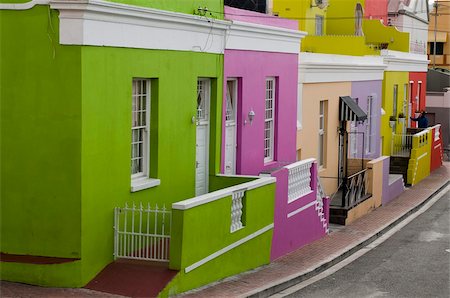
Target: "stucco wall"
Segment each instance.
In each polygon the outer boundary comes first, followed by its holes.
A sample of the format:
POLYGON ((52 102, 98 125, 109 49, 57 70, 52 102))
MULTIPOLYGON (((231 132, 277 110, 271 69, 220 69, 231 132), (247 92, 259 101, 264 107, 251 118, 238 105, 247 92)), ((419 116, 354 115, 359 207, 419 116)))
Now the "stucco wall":
POLYGON ((372 81, 352 82, 352 98, 357 98, 358 104, 367 114, 368 108, 368 96, 372 96, 373 103, 372 106, 372 133, 371 142, 369 143, 366 137, 368 123, 367 119, 364 123, 357 125, 357 130, 359 133, 364 133, 364 141, 362 134, 355 135, 357 141, 356 145, 357 149, 354 158, 362 158, 360 157, 371 159, 376 158, 380 156, 380 126, 381 108, 382 86, 382 80, 378 81, 372 81), (363 141, 364 143, 364 151, 363 148, 363 141))
MULTIPOLYGON (((224 85, 229 78, 238 78, 240 85, 238 97, 237 126, 237 153, 236 170, 238 174, 256 175, 265 169, 277 167, 278 161, 284 164, 296 161, 295 143, 297 100, 297 63, 298 59, 296 54, 291 54, 230 50, 225 50, 224 77, 224 85), (275 117, 275 153, 274 162, 264 164, 264 132, 265 98, 265 83, 266 77, 277 77, 275 117), (251 109, 256 113, 252 125, 243 123, 251 109)), ((224 86, 222 119, 225 119, 226 105, 226 89, 224 86)), ((222 153, 225 149, 225 125, 222 125, 222 153)), ((222 154, 222 172, 224 161, 224 154, 222 154)))
MULTIPOLYGON (((393 129, 389 125, 389 118, 393 113, 393 93, 394 85, 397 84, 398 85, 397 108, 397 115, 393 115, 397 117, 400 112, 402 112, 403 106, 403 102, 405 98, 405 90, 404 86, 409 84, 409 72, 403 72, 387 71, 384 73, 383 88, 382 107, 385 112, 385 114, 381 116, 380 128, 382 141, 381 145, 382 149, 381 155, 391 155, 391 142, 393 129)), ((397 133, 401 133, 403 130, 404 125, 403 125, 397 121, 395 131, 397 133)))
MULTIPOLYGON (((411 116, 415 117, 414 113, 418 110, 426 110, 426 96, 427 76, 427 72, 409 72, 410 90, 408 96, 410 100, 411 106, 411 116), (418 89, 419 81, 421 81, 420 94, 418 94, 418 89)), ((417 122, 411 121, 411 127, 417 127, 417 122)))
POLYGON ((327 111, 326 130, 325 163, 323 167, 319 168, 318 173, 321 178, 321 182, 324 187, 326 194, 328 195, 336 191, 338 184, 338 148, 339 140, 338 129, 339 123, 338 119, 339 103, 339 96, 351 95, 352 90, 351 86, 351 82, 340 82, 336 83, 321 83, 303 84, 303 89, 302 96, 303 100, 302 119, 302 129, 298 131, 297 138, 297 149, 300 150, 298 159, 314 158, 318 159, 319 125, 319 109, 321 100, 327 100, 328 104, 327 111))

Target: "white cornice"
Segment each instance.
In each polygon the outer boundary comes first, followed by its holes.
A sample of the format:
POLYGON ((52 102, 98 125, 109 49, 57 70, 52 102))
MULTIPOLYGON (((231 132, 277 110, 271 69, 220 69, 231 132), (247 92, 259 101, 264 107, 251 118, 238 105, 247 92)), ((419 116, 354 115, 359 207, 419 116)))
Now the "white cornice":
POLYGON ((380 55, 384 58, 384 62, 387 66, 386 71, 394 71, 417 72, 427 72, 428 68, 429 61, 427 59, 427 55, 418 54, 403 52, 388 50, 382 50, 380 55))
POLYGON ((353 81, 361 81, 382 80, 386 65, 384 65, 382 57, 376 56, 354 56, 327 54, 308 53, 302 52, 299 56, 299 82, 304 83, 338 82, 353 81))
POLYGON ((233 21, 227 33, 225 49, 262 51, 271 52, 277 52, 298 54, 300 47, 302 38, 306 36, 306 32, 295 30, 258 24, 237 21, 233 21))
POLYGON ((32 8, 36 5, 48 5, 50 1, 51 0, 31 0, 31 1, 23 3, 0 3, 0 10, 27 10, 32 8))
POLYGON ((168 50, 193 51, 212 53, 224 53, 225 33, 231 22, 192 15, 148 8, 96 0, 57 0, 50 2, 51 8, 60 10, 60 43, 68 45, 81 45, 104 46, 168 50))

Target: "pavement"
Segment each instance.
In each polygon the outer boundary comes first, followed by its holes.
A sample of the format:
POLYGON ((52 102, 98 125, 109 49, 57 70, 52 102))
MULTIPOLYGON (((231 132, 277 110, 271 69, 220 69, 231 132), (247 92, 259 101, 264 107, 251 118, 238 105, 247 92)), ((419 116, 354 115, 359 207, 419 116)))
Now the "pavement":
MULTIPOLYGON (((396 199, 346 226, 333 229, 331 233, 319 240, 305 246, 265 266, 260 267, 254 270, 240 274, 183 294, 179 297, 267 297, 308 279, 322 272, 345 259, 371 243, 400 223, 410 215, 418 210, 439 192, 447 187, 450 183, 450 162, 444 162, 443 166, 433 172, 426 178, 416 185, 408 188, 396 199)), ((1 281, 0 288, 0 297, 104 297, 113 295, 85 289, 69 289, 45 288, 1 281)))

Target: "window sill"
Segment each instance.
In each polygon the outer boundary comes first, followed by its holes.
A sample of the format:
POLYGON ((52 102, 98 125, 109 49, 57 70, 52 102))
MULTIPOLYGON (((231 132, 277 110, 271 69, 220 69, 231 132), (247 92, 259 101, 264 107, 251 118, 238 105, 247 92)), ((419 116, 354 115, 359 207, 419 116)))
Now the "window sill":
POLYGON ((131 184, 131 192, 135 192, 153 187, 160 185, 160 179, 156 179, 144 177, 140 178, 134 179, 132 179, 131 184))

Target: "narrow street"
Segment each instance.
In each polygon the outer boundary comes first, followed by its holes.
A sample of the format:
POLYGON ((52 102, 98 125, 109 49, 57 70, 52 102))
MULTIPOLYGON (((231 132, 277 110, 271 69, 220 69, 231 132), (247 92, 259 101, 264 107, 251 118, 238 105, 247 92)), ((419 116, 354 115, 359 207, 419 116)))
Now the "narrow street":
POLYGON ((450 191, 448 191, 432 206, 384 242, 343 268, 324 278, 299 290, 300 286, 295 286, 276 295, 286 297, 436 297, 449 297, 450 277, 450 208, 450 191))

